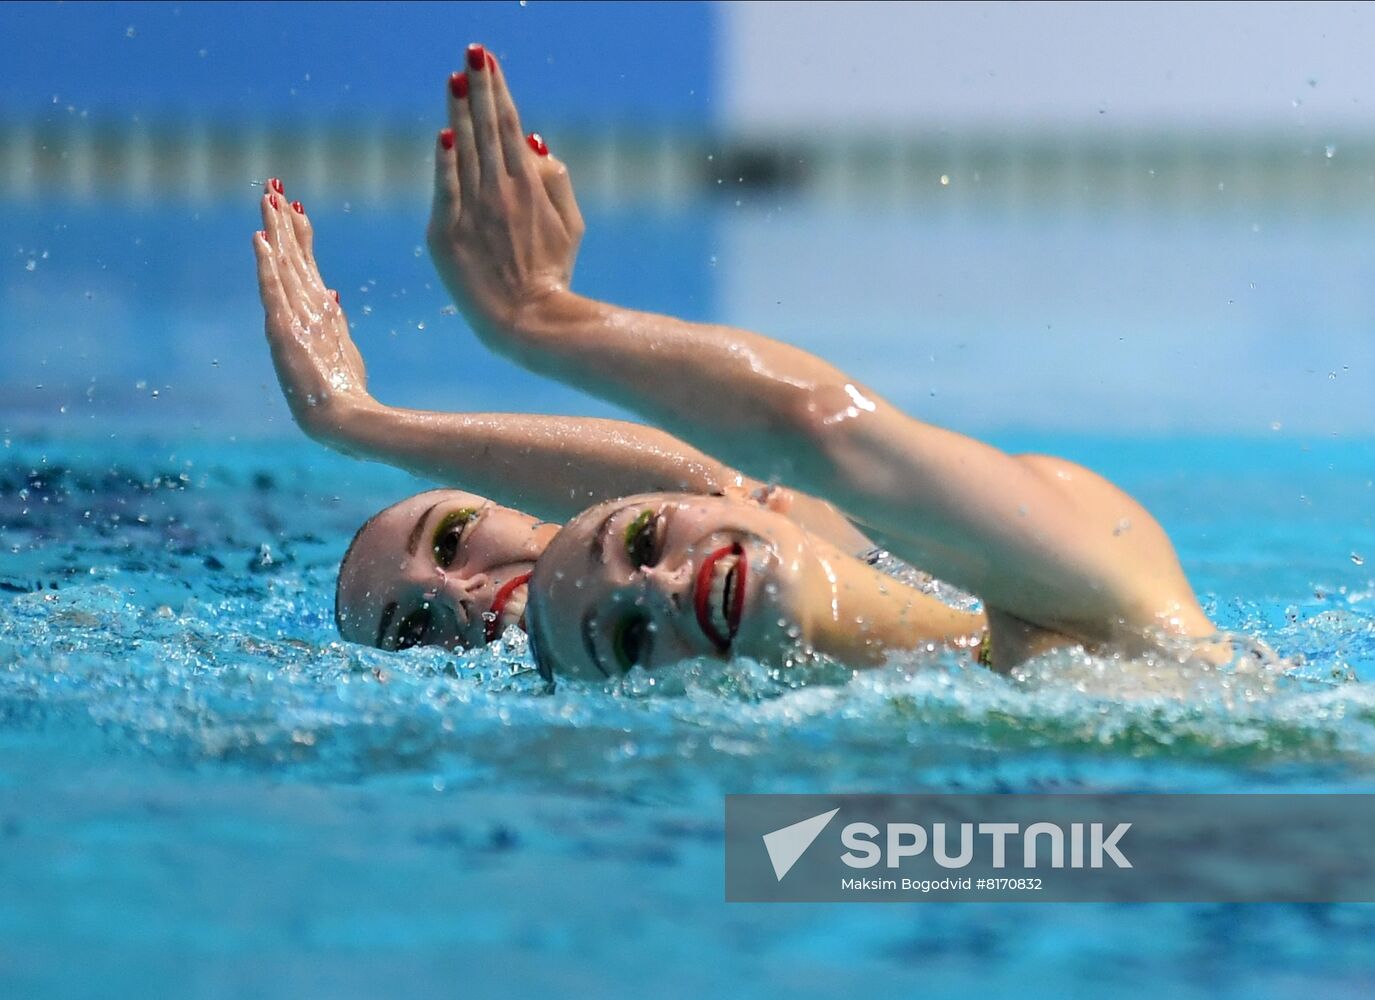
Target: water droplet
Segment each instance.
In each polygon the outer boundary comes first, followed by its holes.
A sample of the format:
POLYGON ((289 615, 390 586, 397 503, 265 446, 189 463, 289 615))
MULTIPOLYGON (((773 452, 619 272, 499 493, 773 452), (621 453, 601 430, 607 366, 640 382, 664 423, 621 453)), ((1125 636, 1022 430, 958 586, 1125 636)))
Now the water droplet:
POLYGON ((1335 144, 1329 144, 1325 146, 1325 155, 1328 160, 1334 158, 1337 148, 1335 144))
POLYGON ((943 186, 948 186, 950 182, 949 176, 945 174, 940 175, 939 183, 943 186))
POLYGON ((30 258, 25 265, 25 270, 29 272, 35 272, 37 265, 36 259, 30 258))
POLYGON ((129 25, 125 30, 125 37, 131 39, 136 37, 136 30, 133 25, 129 25))
POLYGON ((422 256, 423 250, 421 246, 417 245, 413 248, 413 256, 418 258, 422 256))
POLYGON ((1364 566, 1364 557, 1355 552, 1351 552, 1350 558, 1353 564, 1357 566, 1364 566))

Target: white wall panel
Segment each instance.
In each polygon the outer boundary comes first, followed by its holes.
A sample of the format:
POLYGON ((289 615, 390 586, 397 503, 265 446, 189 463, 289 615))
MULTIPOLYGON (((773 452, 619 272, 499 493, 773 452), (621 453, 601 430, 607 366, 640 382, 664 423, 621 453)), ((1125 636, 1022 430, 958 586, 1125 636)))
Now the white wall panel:
POLYGON ((722 5, 719 65, 724 122, 748 130, 844 125, 1112 125, 1212 124, 1301 126, 1307 123, 1375 122, 1375 5, 1346 3, 997 3, 749 2, 722 5))

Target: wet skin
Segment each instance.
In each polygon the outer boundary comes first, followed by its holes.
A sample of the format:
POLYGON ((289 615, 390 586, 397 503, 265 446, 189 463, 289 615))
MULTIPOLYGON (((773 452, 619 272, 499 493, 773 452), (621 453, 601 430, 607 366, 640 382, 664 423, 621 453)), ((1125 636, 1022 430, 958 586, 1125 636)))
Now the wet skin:
POLYGON ((559 527, 472 494, 454 490, 433 490, 413 496, 381 512, 363 528, 340 569, 336 618, 344 639, 391 650, 418 645, 438 645, 453 649, 473 648, 500 635, 508 625, 523 625, 527 589, 521 579, 532 571, 535 561, 559 527))
POLYGON ((688 659, 747 657, 769 665, 781 665, 802 645, 856 664, 881 662, 890 650, 921 642, 970 643, 982 628, 982 617, 955 611, 880 573, 761 504, 736 498, 652 494, 598 505, 571 521, 542 554, 531 582, 530 623, 543 670, 592 680, 618 677, 636 666, 651 670, 688 659))
MULTIPOLYGON (((781 479, 848 513, 900 557, 980 597, 988 611, 992 666, 1006 670, 1056 644, 1119 645, 1145 649, 1177 642, 1217 645, 1217 631, 1199 606, 1165 532, 1141 506, 1108 481, 1072 463, 1046 456, 1013 455, 903 413, 822 359, 755 333, 628 310, 574 294, 568 284, 582 226, 565 172, 551 164, 541 143, 526 144, 501 68, 478 44, 469 48, 466 73, 451 80, 450 127, 437 135, 435 193, 429 238, 436 265, 473 330, 485 344, 530 368, 619 403, 731 464, 675 448, 652 489, 721 489, 719 472, 758 483, 781 479)), ((606 675, 625 661, 653 664, 702 651, 779 659, 760 637, 768 631, 755 588, 783 604, 773 626, 848 664, 878 663, 883 652, 955 636, 969 624, 929 607, 842 553, 775 520, 776 533, 736 512, 702 527, 672 578, 656 537, 626 548, 627 565, 607 564, 608 538, 576 538, 593 526, 581 515, 550 569, 532 610, 536 647, 576 663, 570 672, 606 675), (606 662, 606 611, 615 661, 606 662), (720 566, 736 570, 732 579, 716 578, 720 566), (578 591, 600 594, 604 609, 578 591)), ((537 473, 526 471, 530 449, 508 450, 513 414, 456 421, 380 408, 365 395, 362 365, 337 305, 315 271, 303 210, 285 211, 279 183, 263 198, 264 231, 254 240, 274 362, 296 420, 309 434, 347 452, 386 459, 426 475, 469 483, 501 496, 491 477, 519 482, 507 494, 566 500, 609 490, 637 462, 610 461, 601 445, 588 451, 606 477, 560 453, 563 439, 545 440, 537 473), (552 489, 548 472, 575 468, 598 488, 552 489), (522 456, 519 463, 490 461, 504 453, 522 456)), ((461 597, 424 582, 440 559, 384 568, 376 586, 341 580, 352 636, 393 645, 417 641, 463 642, 477 627, 461 597), (373 637, 351 619, 359 599, 371 614, 406 613, 404 635, 379 619, 373 637), (454 621, 434 622, 443 595, 454 621)))

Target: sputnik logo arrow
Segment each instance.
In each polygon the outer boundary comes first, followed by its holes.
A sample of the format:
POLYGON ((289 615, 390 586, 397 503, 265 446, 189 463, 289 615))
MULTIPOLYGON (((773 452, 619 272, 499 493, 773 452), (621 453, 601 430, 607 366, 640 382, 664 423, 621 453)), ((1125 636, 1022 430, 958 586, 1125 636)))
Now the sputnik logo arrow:
POLYGON ((781 881, 839 811, 838 807, 831 811, 809 818, 767 834, 762 837, 774 869, 777 880, 781 881))

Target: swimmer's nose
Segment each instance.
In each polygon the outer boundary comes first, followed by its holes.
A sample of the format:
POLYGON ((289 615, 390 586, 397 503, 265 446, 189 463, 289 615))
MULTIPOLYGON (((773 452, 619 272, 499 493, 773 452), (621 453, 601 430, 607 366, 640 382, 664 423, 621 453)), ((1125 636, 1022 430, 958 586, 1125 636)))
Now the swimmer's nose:
POLYGON ((672 569, 661 566, 646 567, 640 571, 651 585, 652 589, 667 598, 676 607, 686 606, 683 602, 688 600, 693 577, 693 568, 690 563, 685 562, 672 569))
POLYGON ((466 627, 474 621, 476 616, 475 607, 480 601, 481 592, 492 582, 486 573, 459 575, 451 572, 443 575, 442 579, 427 598, 446 605, 460 624, 466 627))
POLYGON ((440 590, 468 598, 490 584, 492 578, 485 572, 473 572, 469 573, 439 570, 440 582, 440 590))

